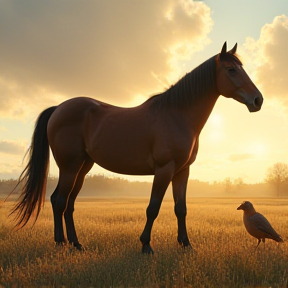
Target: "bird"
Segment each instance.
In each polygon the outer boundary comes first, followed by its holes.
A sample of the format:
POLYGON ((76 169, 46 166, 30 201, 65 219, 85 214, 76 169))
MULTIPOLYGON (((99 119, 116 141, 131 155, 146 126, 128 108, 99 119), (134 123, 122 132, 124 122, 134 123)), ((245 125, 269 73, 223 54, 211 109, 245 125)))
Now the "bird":
POLYGON ((243 219, 244 225, 246 229, 249 234, 257 239, 258 239, 258 243, 255 249, 255 251, 261 242, 265 243, 265 239, 272 239, 277 242, 284 242, 283 238, 276 232, 269 222, 262 214, 257 212, 254 208, 252 203, 248 201, 244 201, 237 209, 238 210, 243 210, 243 219))

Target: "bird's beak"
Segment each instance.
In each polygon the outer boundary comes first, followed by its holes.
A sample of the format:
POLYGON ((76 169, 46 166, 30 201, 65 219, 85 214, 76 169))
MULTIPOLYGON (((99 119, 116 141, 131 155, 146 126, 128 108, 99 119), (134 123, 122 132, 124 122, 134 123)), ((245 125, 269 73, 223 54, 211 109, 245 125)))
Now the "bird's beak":
POLYGON ((236 209, 238 210, 242 210, 242 204, 236 209))

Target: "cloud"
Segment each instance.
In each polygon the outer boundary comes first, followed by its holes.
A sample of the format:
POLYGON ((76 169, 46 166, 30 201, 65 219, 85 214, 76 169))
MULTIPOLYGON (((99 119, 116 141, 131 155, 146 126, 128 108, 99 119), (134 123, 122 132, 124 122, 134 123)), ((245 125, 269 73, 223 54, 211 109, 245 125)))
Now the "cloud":
POLYGON ((19 144, 19 143, 15 141, 11 141, 3 140, 1 141, 0 142, 0 153, 10 154, 15 155, 21 155, 25 152, 25 148, 23 144, 19 144))
POLYGON ((232 162, 236 162, 246 160, 253 158, 254 158, 254 155, 252 154, 247 153, 244 153, 240 154, 231 154, 228 159, 228 160, 232 162))
POLYGON ((0 131, 5 132, 9 130, 4 126, 0 126, 0 131))
POLYGON ((288 48, 288 16, 282 15, 274 18, 273 22, 264 26, 261 30, 260 38, 257 41, 251 38, 247 38, 244 47, 248 55, 250 55, 250 61, 253 61, 257 66, 254 74, 257 79, 257 83, 261 89, 261 91, 268 100, 273 98, 279 100, 288 108, 288 72, 287 74, 288 60, 287 54, 288 48))
POLYGON ((21 173, 22 169, 23 169, 18 163, 14 161, 9 161, 11 162, 1 163, 0 164, 0 179, 17 179, 21 173))
POLYGON ((133 1, 129 0, 117 1, 87 1, 83 2, 74 0, 68 2, 55 0, 47 1, 27 0, 28 1, 4 0, 1 4, 0 16, 1 22, 0 87, 0 113, 16 117, 45 106, 52 105, 67 98, 83 95, 91 96, 105 101, 123 105, 128 103, 138 94, 149 95, 163 90, 163 83, 167 84, 179 77, 179 63, 191 57, 193 53, 200 50, 209 43, 208 35, 213 25, 210 8, 204 3, 185 0, 133 1))

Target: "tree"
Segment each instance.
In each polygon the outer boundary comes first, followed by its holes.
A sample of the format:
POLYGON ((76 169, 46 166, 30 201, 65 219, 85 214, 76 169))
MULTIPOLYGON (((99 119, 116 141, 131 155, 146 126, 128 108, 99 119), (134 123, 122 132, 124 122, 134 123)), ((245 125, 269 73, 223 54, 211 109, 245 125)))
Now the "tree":
POLYGON ((228 176, 227 178, 225 178, 223 182, 225 187, 225 192, 227 193, 231 193, 232 191, 233 185, 231 180, 228 176))
POLYGON ((240 177, 236 179, 235 179, 233 184, 235 187, 237 191, 241 190, 245 184, 244 183, 243 179, 240 177))
POLYGON ((273 187, 275 188, 277 197, 278 196, 280 196, 284 194, 283 192, 286 187, 287 189, 288 181, 288 165, 284 163, 277 163, 272 166, 273 167, 268 168, 265 179, 265 182, 269 184, 273 187))

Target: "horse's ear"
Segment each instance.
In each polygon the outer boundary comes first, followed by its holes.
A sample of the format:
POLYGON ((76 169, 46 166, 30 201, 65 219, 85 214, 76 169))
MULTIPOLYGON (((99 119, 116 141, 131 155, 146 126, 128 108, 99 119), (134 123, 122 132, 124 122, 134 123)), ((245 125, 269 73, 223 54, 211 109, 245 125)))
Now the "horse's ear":
POLYGON ((223 45, 220 55, 220 59, 221 57, 221 56, 226 54, 227 52, 227 44, 226 41, 223 45))
POLYGON ((234 54, 236 53, 237 47, 237 42, 234 47, 229 51, 229 53, 234 54))

